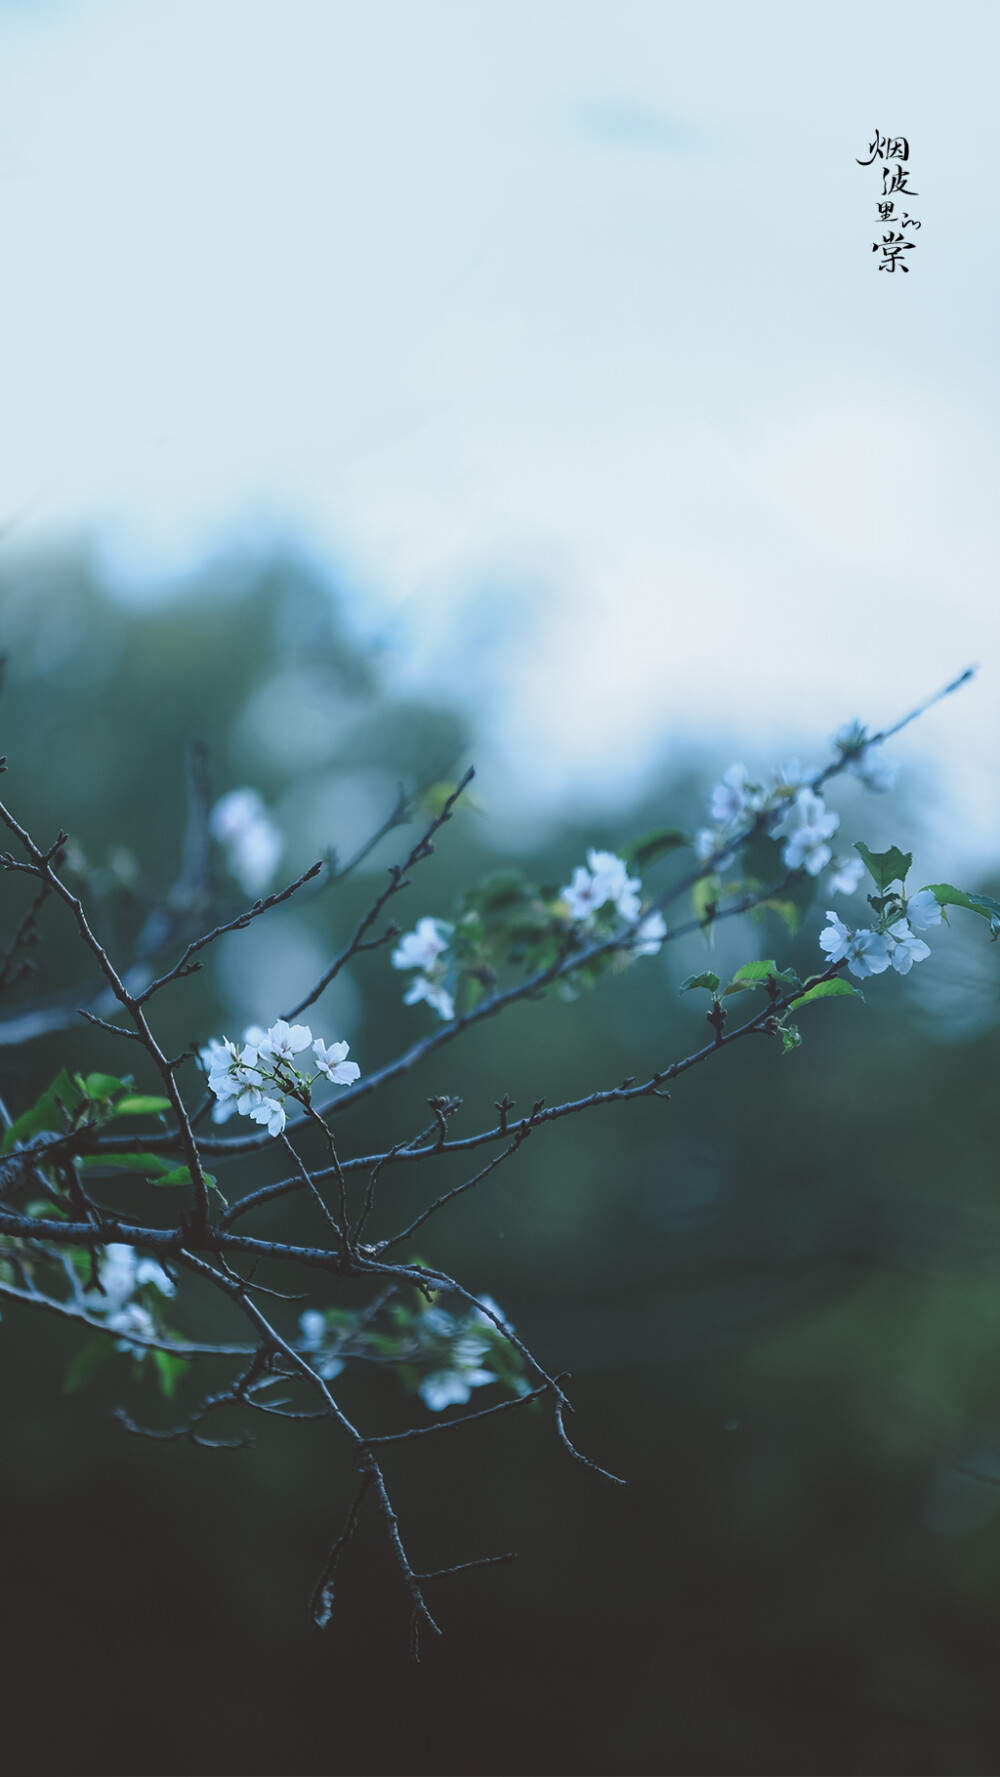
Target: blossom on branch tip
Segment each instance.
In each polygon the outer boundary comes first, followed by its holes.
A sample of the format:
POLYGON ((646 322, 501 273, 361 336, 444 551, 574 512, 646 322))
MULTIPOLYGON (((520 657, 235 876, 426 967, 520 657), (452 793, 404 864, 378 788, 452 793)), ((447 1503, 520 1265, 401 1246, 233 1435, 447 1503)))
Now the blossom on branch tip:
POLYGON ((889 927, 887 935, 890 959, 894 969, 901 974, 908 974, 913 963, 926 959, 930 954, 930 947, 921 939, 914 934, 905 920, 901 920, 889 927))
POLYGON ((280 1019, 268 1029, 264 1042, 258 1045, 258 1054, 265 1062, 272 1057, 276 1060, 290 1062, 293 1057, 308 1047, 313 1041, 311 1029, 304 1025, 289 1026, 285 1020, 280 1019))
POLYGON ((313 1044, 313 1050, 319 1070, 332 1084, 345 1085, 350 1084, 360 1078, 360 1069, 358 1065, 345 1059, 349 1052, 349 1044, 345 1042, 337 1042, 326 1046, 318 1037, 313 1044))
POLYGON ((477 1370, 447 1370, 432 1373, 421 1382, 418 1392, 427 1407, 434 1412, 440 1412, 452 1405, 464 1405, 470 1398, 472 1389, 497 1380, 491 1371, 477 1370))
POLYGON ((805 770, 797 758, 793 758, 778 766, 775 773, 775 792, 780 795, 794 793, 804 787, 810 787, 814 772, 805 770))
POLYGON ((884 937, 865 928, 852 932, 832 910, 828 910, 827 917, 830 923, 819 936, 820 947, 826 954, 828 962, 834 964, 846 959, 849 971, 859 978, 884 972, 889 966, 889 949, 884 937))
POLYGON ((404 996, 404 1004, 412 1005, 424 1000, 433 1007, 445 1021, 450 1021, 454 1016, 454 1002, 452 997, 443 986, 430 980, 426 976, 418 975, 411 983, 404 996))
POLYGON ((911 927, 917 932, 933 928, 942 923, 943 917, 942 909, 931 889, 926 888, 907 898, 906 904, 906 917, 911 927))
MULTIPOLYGON (((139 1303, 131 1302, 124 1307, 108 1315, 106 1323, 109 1328, 122 1334, 133 1334, 145 1339, 155 1339, 156 1327, 151 1314, 139 1303)), ((135 1344, 126 1337, 121 1337, 116 1342, 116 1347, 119 1351, 128 1352, 139 1361, 145 1358, 147 1347, 135 1344)))
POLYGON ((712 793, 710 809, 713 820, 723 824, 737 820, 747 806, 749 775, 745 766, 737 763, 723 772, 721 780, 712 793))
POLYGON ((575 867, 571 883, 560 889, 560 895, 567 904, 574 919, 584 920, 610 902, 614 904, 621 918, 630 921, 638 917, 640 880, 629 878, 626 861, 611 853, 589 847, 587 855, 588 865, 575 867))
POLYGON ((419 920, 415 931, 405 934, 391 956, 391 963, 394 968, 427 970, 434 966, 443 952, 447 949, 455 927, 447 922, 431 917, 424 917, 419 920))
POLYGON ((828 841, 840 824, 840 817, 835 812, 828 810, 821 795, 807 787, 799 790, 781 825, 787 838, 782 856, 784 864, 790 869, 804 868, 809 875, 816 876, 830 860, 832 853, 828 841))
POLYGON ((566 902, 574 919, 583 920, 602 906, 608 897, 604 886, 599 879, 594 878, 585 866, 579 866, 575 868, 571 882, 560 889, 560 896, 566 902))
POLYGON ((324 1355, 322 1350, 327 1334, 326 1317, 318 1310, 307 1310, 301 1314, 299 1322, 302 1350, 316 1357, 313 1367, 322 1380, 331 1380, 340 1374, 344 1367, 344 1361, 330 1353, 324 1355))
POLYGON ((243 1110, 243 1100, 240 1104, 241 1113, 249 1116, 252 1121, 267 1126, 269 1134, 274 1137, 282 1133, 287 1121, 284 1105, 279 1099, 266 1096, 259 1092, 254 1094, 254 1103, 243 1110))

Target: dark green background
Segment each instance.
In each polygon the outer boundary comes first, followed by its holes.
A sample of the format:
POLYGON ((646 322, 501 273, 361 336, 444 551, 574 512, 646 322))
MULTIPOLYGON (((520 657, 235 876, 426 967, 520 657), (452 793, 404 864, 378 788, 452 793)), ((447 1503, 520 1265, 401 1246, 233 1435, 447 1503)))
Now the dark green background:
MULTIPOLYGON (((577 1443, 630 1482, 616 1490, 565 1457, 546 1414, 523 1411, 391 1454, 387 1471, 408 1549, 421 1568, 514 1548, 518 1564, 436 1582, 432 1601, 446 1634, 415 1670, 407 1661, 407 1602, 373 1521, 362 1523, 326 1633, 309 1623, 307 1596, 350 1494, 351 1470, 331 1430, 260 1422, 252 1453, 131 1440, 109 1415, 116 1404, 164 1425, 198 1398, 190 1375, 172 1412, 120 1357, 75 1396, 61 1391, 75 1336, 49 1318, 7 1306, 1 1331, 3 1606, 0 1640, 4 1765, 13 1772, 992 1772, 1000 1762, 1000 1488, 963 1470, 1000 1477, 1000 1245, 995 1154, 996 955, 981 924, 932 935, 941 1017, 897 977, 868 983, 867 1001, 808 1007, 798 1054, 752 1040, 674 1085, 672 1100, 597 1111, 536 1133, 518 1158, 420 1236, 422 1254, 498 1300, 549 1370, 571 1370, 577 1443)), ((278 810, 292 838, 282 876, 312 860, 296 814, 320 788, 332 812, 371 782, 475 759, 476 739, 450 711, 394 702, 338 622, 336 596, 294 557, 221 563, 156 609, 109 599, 84 552, 8 564, 0 591, 0 644, 10 657, 0 703, 6 801, 45 843, 62 823, 86 855, 98 923, 117 944, 136 931, 142 912, 116 884, 115 845, 130 847, 149 896, 175 875, 183 817, 183 753, 192 738, 208 744, 216 793, 252 781, 278 810), (329 724, 255 752, 240 714, 274 674, 305 671, 329 724)), ((696 937, 603 982, 592 997, 520 1006, 343 1119, 342 1149, 366 1152, 425 1123, 428 1094, 462 1094, 457 1134, 488 1125, 495 1099, 573 1098, 701 1046, 704 1010, 677 986, 710 960, 696 937)), ((576 810, 524 864, 536 881, 563 883, 590 843, 615 845, 659 822, 699 823, 714 761, 671 757, 644 807, 588 819, 576 810)), ((327 1041, 346 1034, 365 1073, 435 1024, 429 1009, 400 1007, 403 980, 380 952, 351 966, 357 1010, 345 1032, 339 1000, 310 1014, 327 1041)), ((459 888, 512 856, 496 850, 484 807, 455 819, 411 888, 403 918, 449 913, 459 888)), ((1 1053, 6 1101, 19 1112, 60 1066, 111 1069, 127 1064, 110 1037, 75 1027, 1 1053)), ((168 1050, 240 1026, 216 965, 162 996, 156 1026, 168 1050)), ((332 956, 413 828, 383 844, 369 871, 283 920, 332 956)), ((843 790, 844 839, 919 841, 906 784, 894 802, 843 790)), ((86 974, 85 961, 59 908, 48 918, 38 986, 10 994, 3 1017, 86 974)), ((371 1430, 427 1421, 388 1376, 346 1375, 347 1409, 371 1430)), ((724 964, 767 953, 807 969, 817 964, 815 916, 794 942, 779 927, 718 933, 724 964)), ((398 1170, 382 1188, 387 1218, 465 1176, 454 1164, 398 1170)), ((314 1211, 298 1199, 255 1216, 254 1232, 314 1238, 314 1211)), ((183 1327, 242 1338, 223 1308, 197 1298, 183 1327)), ((258 1160, 219 1176, 229 1196, 275 1173, 258 1160)), ((118 1197, 156 1215, 164 1201, 133 1182, 118 1197)), ((5 924, 25 890, 2 883, 5 924)), ((294 1290, 301 1280, 276 1266, 267 1281, 294 1290)))

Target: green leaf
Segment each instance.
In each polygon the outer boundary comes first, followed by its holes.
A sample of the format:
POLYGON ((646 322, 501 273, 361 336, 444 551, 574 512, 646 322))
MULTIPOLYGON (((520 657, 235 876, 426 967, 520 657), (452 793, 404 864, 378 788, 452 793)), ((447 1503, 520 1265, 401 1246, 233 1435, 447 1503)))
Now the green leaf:
POLYGON ((763 909, 768 909, 782 919, 791 937, 795 934, 801 922, 801 912, 795 900, 770 898, 749 911, 754 915, 760 918, 763 909))
POLYGON ((120 1167, 131 1171, 143 1173, 157 1178, 157 1182, 170 1181, 175 1169, 171 1163, 154 1154, 148 1153, 99 1153, 83 1157, 79 1163, 86 1168, 120 1167))
POLYGON ((126 1083, 116 1077, 100 1073, 93 1073, 80 1083, 87 1097, 100 1102, 108 1102, 118 1093, 126 1090, 126 1083))
POLYGON ((685 992, 695 988, 704 988, 713 993, 717 992, 720 985, 720 978, 712 972, 704 972, 700 974, 689 976, 681 985, 680 992, 685 992))
POLYGON ((46 1200, 32 1200, 25 1205, 25 1214, 37 1219, 54 1219, 69 1220, 68 1212, 58 1205, 46 1200))
POLYGON ((699 879, 692 888, 692 902, 695 915, 709 939, 710 943, 714 941, 714 934, 711 928, 711 922, 714 917, 714 911, 721 893, 721 885, 717 876, 711 875, 699 879))
POLYGON ((70 1077, 66 1070, 62 1069, 50 1086, 32 1106, 13 1122, 5 1134, 0 1152, 9 1153, 18 1141, 23 1142, 37 1134, 49 1131, 62 1134, 65 1126, 57 1099, 71 1115, 84 1101, 84 1094, 70 1077))
POLYGON ((642 874, 657 861, 675 850, 691 843, 690 835, 678 829, 666 828, 651 831, 635 841, 625 848, 623 856, 630 870, 635 870, 642 874))
POLYGON ((902 853, 895 845, 885 852, 878 854, 872 853, 863 842, 857 842, 854 847, 862 858, 880 893, 884 893, 891 883, 896 880, 903 882, 912 863, 912 853, 902 853))
MULTIPOLYGON (((422 805, 431 815, 436 816, 442 812, 448 800, 454 793, 458 785, 453 781, 442 780, 425 787, 420 799, 422 805)), ((453 807, 457 810, 464 807, 478 809, 479 805, 467 791, 463 791, 453 807)))
MULTIPOLYGON (((153 1177, 151 1182, 158 1186, 180 1186, 191 1185, 193 1182, 190 1170, 187 1166, 180 1166, 166 1171, 153 1177)), ((217 1182, 212 1174, 204 1173, 205 1183, 212 1188, 217 1182)))
POLYGON ((173 1398, 177 1385, 189 1367, 189 1359, 155 1347, 151 1353, 157 1371, 161 1394, 168 1399, 173 1398))
POLYGON ((787 1054, 793 1051, 801 1045, 803 1040, 797 1026, 793 1024, 788 1024, 780 1026, 780 1032, 782 1039, 782 1053, 787 1054))
POLYGON ((796 1009, 813 1000, 830 997, 856 997, 863 1000, 865 996, 842 977, 838 976, 825 981, 819 981, 791 1002, 791 1008, 796 1009))
POLYGON ((779 971, 774 960, 759 960, 742 966, 736 973, 724 991, 725 995, 751 989, 773 979, 790 987, 797 987, 801 985, 798 977, 793 970, 779 971))
POLYGON ((769 977, 777 976, 779 972, 776 964, 772 959, 752 961, 738 969, 733 977, 733 982, 745 982, 754 984, 765 982, 769 977))
POLYGON ((63 1392, 69 1394, 77 1392, 84 1387, 101 1363, 113 1354, 114 1342, 107 1336, 96 1334, 79 1348, 69 1364, 63 1383, 63 1392))
POLYGON ((950 884, 941 884, 927 885, 941 906, 955 905, 977 913, 989 920, 994 937, 1000 930, 1000 903, 986 895, 970 894, 955 888, 950 884))
POLYGON ((130 1095, 117 1101, 114 1106, 113 1117, 127 1116, 152 1115, 171 1109, 169 1098, 149 1095, 130 1095))

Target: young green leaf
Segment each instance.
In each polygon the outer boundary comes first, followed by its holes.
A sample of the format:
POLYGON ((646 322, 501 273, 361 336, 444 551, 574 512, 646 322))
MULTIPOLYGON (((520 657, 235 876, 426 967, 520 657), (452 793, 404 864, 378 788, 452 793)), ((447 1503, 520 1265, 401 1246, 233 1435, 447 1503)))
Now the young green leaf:
POLYGON ((788 1054, 801 1045, 803 1040, 797 1026, 793 1024, 789 1024, 780 1026, 780 1032, 782 1040, 782 1054, 788 1054))
POLYGON ((172 1399, 178 1383, 188 1368, 189 1360, 162 1349, 154 1348, 152 1354, 162 1395, 168 1399, 172 1399))
POLYGON ((171 1108, 169 1099, 153 1095, 130 1095, 116 1101, 113 1110, 113 1117, 130 1116, 148 1116, 167 1111, 171 1108))
POLYGON ((695 988, 704 988, 713 993, 717 992, 720 985, 720 978, 712 972, 705 972, 690 976, 683 982, 679 991, 683 993, 695 988))
POLYGON ((750 910, 752 916, 762 920, 764 909, 774 912, 784 923, 790 936, 794 936, 801 922, 801 911, 796 902, 790 899, 770 898, 750 910))
MULTIPOLYGON (((83 1157, 79 1163, 86 1168, 120 1167, 130 1171, 144 1173, 159 1182, 181 1182, 173 1180, 172 1175, 177 1169, 157 1155, 149 1153, 100 1153, 83 1157)), ((183 1182, 191 1182, 186 1178, 183 1182)))
MULTIPOLYGON (((189 1185, 193 1182, 189 1168, 184 1166, 166 1170, 152 1177, 151 1182, 158 1186, 180 1186, 189 1185)), ((205 1172, 205 1183, 213 1188, 216 1183, 215 1177, 205 1172)))
POLYGON ((16 1143, 26 1141, 35 1135, 44 1132, 62 1133, 66 1125, 59 1104, 71 1115, 84 1101, 86 1096, 63 1068, 50 1086, 32 1106, 14 1121, 4 1135, 0 1152, 9 1153, 16 1143))
POLYGON ((63 1392, 70 1394, 78 1391, 85 1386, 101 1363, 114 1354, 114 1343, 108 1336, 96 1334, 79 1348, 72 1358, 63 1381, 63 1392))
POLYGON ((721 891, 721 884, 716 876, 708 876, 699 879, 692 888, 692 903, 695 916, 708 938, 710 945, 714 943, 714 935, 712 924, 721 891))
POLYGON ((793 970, 779 970, 774 960, 762 960, 749 963, 737 970, 731 981, 724 991, 725 995, 747 990, 766 983, 770 978, 782 983, 789 987, 796 987, 800 985, 799 979, 793 970))
POLYGON ((625 848, 622 855, 630 870, 637 871, 641 876, 655 862, 675 850, 691 843, 690 835, 676 828, 665 828, 651 831, 625 848))
POLYGON ((902 852, 895 846, 889 848, 885 853, 873 854, 863 842, 856 842, 855 847, 866 866, 880 893, 884 893, 893 881, 905 882, 906 875, 912 863, 912 854, 902 852))
POLYGON ((796 1009, 811 1001, 828 997, 856 997, 863 1000, 864 996, 841 976, 837 976, 825 981, 819 981, 791 1002, 792 1009, 796 1009))
POLYGON ((87 1098, 103 1103, 110 1102, 116 1093, 126 1091, 126 1083, 114 1076, 100 1073, 92 1073, 83 1080, 76 1076, 87 1098))

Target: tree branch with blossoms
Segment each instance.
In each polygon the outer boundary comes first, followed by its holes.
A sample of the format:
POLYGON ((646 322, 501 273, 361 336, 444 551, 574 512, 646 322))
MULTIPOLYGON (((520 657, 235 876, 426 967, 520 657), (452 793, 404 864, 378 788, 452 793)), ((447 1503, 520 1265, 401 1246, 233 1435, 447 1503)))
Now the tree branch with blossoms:
MULTIPOLYGON (((333 1423, 356 1468, 356 1486, 312 1593, 312 1616, 323 1627, 331 1618, 336 1580, 362 1511, 374 1507, 409 1603, 413 1650, 422 1629, 440 1632, 423 1595, 429 1581, 512 1558, 510 1554, 474 1556, 426 1573, 411 1561, 378 1454, 382 1444, 420 1439, 499 1412, 547 1403, 555 1436, 570 1456, 615 1484, 621 1479, 575 1445, 566 1432, 567 1376, 550 1374, 495 1301, 412 1252, 412 1239, 517 1156, 526 1141, 568 1118, 669 1094, 668 1087, 750 1036, 771 1039, 785 1055, 800 1047, 799 1014, 816 1000, 857 995, 851 980, 909 971, 931 955, 926 939, 956 907, 979 915, 1000 936, 1000 903, 945 883, 908 886, 913 856, 897 847, 834 852, 841 817, 826 804, 825 789, 842 772, 884 794, 894 774, 883 743, 929 704, 873 736, 855 722, 838 732, 830 762, 810 771, 792 760, 758 781, 740 764, 727 769, 710 797, 711 824, 691 835, 667 826, 638 838, 620 855, 592 846, 561 886, 536 884, 515 869, 498 872, 464 891, 447 915, 421 911, 410 931, 377 926, 458 806, 471 770, 448 793, 307 996, 286 1016, 233 1037, 208 1034, 197 1053, 170 1057, 153 1030, 151 1001, 201 967, 197 956, 223 934, 241 932, 317 879, 323 863, 197 933, 174 926, 161 974, 139 979, 97 939, 83 899, 64 878, 65 834, 43 848, 2 803, 0 814, 21 851, 0 856, 3 871, 32 878, 32 895, 0 961, 0 986, 8 984, 48 902, 64 905, 127 1027, 80 1007, 92 1024, 146 1052, 160 1089, 143 1092, 128 1075, 72 1072, 72 1054, 45 1092, 11 1119, 0 1144, 0 1298, 53 1314, 86 1333, 66 1377, 73 1390, 117 1352, 154 1371, 164 1396, 192 1388, 191 1368, 214 1358, 240 1366, 229 1383, 206 1390, 178 1423, 163 1430, 119 1414, 128 1433, 213 1447, 247 1447, 251 1436, 208 1437, 204 1424, 224 1412, 333 1423), (519 1117, 505 1092, 484 1127, 458 1134, 459 1099, 429 1096, 430 1122, 376 1153, 360 1153, 333 1132, 353 1104, 390 1088, 442 1047, 513 1005, 555 994, 571 999, 687 937, 712 938, 717 921, 770 912, 795 933, 822 883, 828 900, 855 894, 868 873, 868 923, 852 925, 833 909, 817 939, 821 966, 805 978, 773 958, 752 956, 726 979, 709 967, 688 975, 680 992, 707 994, 708 1040, 680 1058, 656 1057, 645 1079, 603 1083, 553 1106, 540 1097, 519 1117), (376 968, 390 943, 389 968, 406 977, 403 1016, 439 1021, 380 1067, 364 1074, 347 1041, 295 1022, 350 960, 376 968), (332 1387, 347 1368, 388 1370, 424 1422, 369 1435, 348 1419, 332 1387), (500 1149, 396 1223, 382 1202, 381 1185, 392 1168, 434 1163, 490 1146, 500 1149), (251 1337, 214 1344, 183 1336, 187 1279, 217 1292, 251 1337), (245 1233, 245 1217, 303 1191, 313 1202, 318 1245, 245 1233), (106 1200, 106 1180, 133 1177, 167 1190, 157 1222, 137 1223, 106 1200), (275 1157, 283 1176, 226 1201, 215 1170, 260 1150, 275 1157), (320 1273, 336 1303, 292 1308, 257 1272, 274 1263, 296 1266, 309 1294, 320 1273), (689 847, 696 867, 660 892, 643 891, 650 870, 689 847), (199 1122, 210 1104, 213 1129, 239 1118, 252 1127, 239 1136, 203 1133, 199 1122), (505 1400, 463 1412, 484 1388, 502 1388, 505 1400), (668 926, 666 913, 688 896, 693 917, 668 926), (323 1164, 311 1163, 302 1144, 319 1136, 323 1164)), ((285 845, 255 790, 233 790, 209 808, 202 761, 194 770, 183 876, 196 877, 203 913, 212 913, 210 841, 225 849, 245 891, 266 890, 285 845)), ((377 837, 401 823, 400 805, 377 837)))

